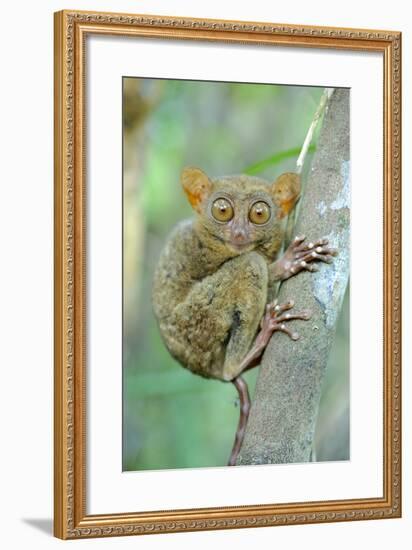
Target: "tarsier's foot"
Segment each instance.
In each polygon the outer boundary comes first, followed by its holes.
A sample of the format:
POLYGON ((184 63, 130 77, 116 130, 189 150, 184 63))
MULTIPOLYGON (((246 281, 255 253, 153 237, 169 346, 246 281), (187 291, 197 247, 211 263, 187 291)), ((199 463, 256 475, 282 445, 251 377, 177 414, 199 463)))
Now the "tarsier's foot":
MULTIPOLYGON (((288 311, 293 308, 294 304, 292 300, 283 304, 278 304, 277 300, 268 304, 260 324, 261 329, 251 349, 242 362, 239 374, 256 365, 260 357, 267 345, 273 332, 278 331, 284 332, 293 340, 298 340, 299 334, 288 329, 285 323, 291 320, 299 319, 302 320, 309 320, 311 316, 310 311, 302 311, 298 313, 289 313, 288 311)), ((250 403, 250 398, 245 381, 239 375, 232 380, 238 391, 241 406, 239 422, 235 440, 228 465, 233 467, 236 463, 237 459, 243 440, 249 413, 250 403)))
POLYGON ((280 331, 285 333, 293 340, 299 340, 299 334, 288 329, 285 323, 289 321, 298 319, 301 320, 309 320, 311 317, 311 312, 307 310, 304 310, 298 313, 289 313, 288 310, 293 309, 294 303, 292 300, 283 304, 277 304, 277 301, 268 304, 264 315, 261 321, 261 331, 258 336, 258 338, 262 335, 262 341, 268 342, 272 333, 276 331, 280 331))
POLYGON ((329 242, 328 239, 324 238, 314 242, 305 243, 305 235, 295 237, 287 249, 283 257, 274 264, 276 275, 276 279, 281 280, 285 280, 295 275, 303 270, 314 272, 319 268, 311 262, 320 261, 327 263, 331 263, 333 259, 338 253, 336 249, 328 247, 329 242))

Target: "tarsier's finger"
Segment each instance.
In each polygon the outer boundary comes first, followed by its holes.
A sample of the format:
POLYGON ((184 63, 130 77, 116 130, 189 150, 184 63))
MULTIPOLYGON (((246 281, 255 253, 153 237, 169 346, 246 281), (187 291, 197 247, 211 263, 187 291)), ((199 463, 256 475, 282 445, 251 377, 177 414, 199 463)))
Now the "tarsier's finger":
POLYGON ((301 261, 303 261, 307 262, 316 260, 321 261, 326 263, 330 263, 334 260, 333 259, 332 255, 326 254, 320 254, 314 251, 312 251, 301 258, 301 261))
POLYGON ((302 269, 304 269, 311 272, 315 272, 319 271, 319 269, 315 264, 311 264, 304 261, 303 261, 300 263, 305 265, 302 265, 302 269))
POLYGON ((304 260, 300 260, 296 260, 292 266, 289 270, 292 275, 294 275, 298 273, 303 270, 308 270, 306 271, 314 272, 318 271, 318 268, 314 265, 308 263, 304 260))
POLYGON ((292 244, 290 245, 295 247, 301 245, 306 238, 306 235, 296 235, 296 236, 291 243, 292 244))
POLYGON ((294 250, 297 252, 302 252, 312 250, 317 247, 321 247, 326 245, 330 242, 327 238, 323 238, 316 241, 312 241, 305 243, 303 243, 294 250))
POLYGON ((336 256, 338 253, 337 249, 324 246, 318 246, 308 251, 306 250, 302 250, 295 253, 295 256, 296 260, 305 259, 309 257, 308 255, 313 254, 321 254, 333 256, 336 256))
POLYGON ((301 320, 309 320, 311 317, 311 311, 307 310, 300 311, 302 312, 291 314, 287 313, 281 316, 276 319, 277 322, 281 323, 285 321, 296 320, 296 319, 301 320))
POLYGON ((301 244, 305 241, 306 237, 305 235, 299 235, 295 237, 291 243, 290 242, 289 248, 293 248, 295 250, 301 246, 303 245, 301 244))

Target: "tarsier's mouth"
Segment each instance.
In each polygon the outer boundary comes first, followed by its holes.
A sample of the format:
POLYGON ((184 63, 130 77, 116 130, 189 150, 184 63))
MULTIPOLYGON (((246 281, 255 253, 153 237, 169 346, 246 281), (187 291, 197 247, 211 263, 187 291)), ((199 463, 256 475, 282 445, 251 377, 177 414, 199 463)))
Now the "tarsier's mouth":
POLYGON ((234 249, 237 251, 243 251, 254 247, 255 243, 250 241, 246 242, 238 243, 240 242, 235 242, 231 240, 228 244, 234 249))

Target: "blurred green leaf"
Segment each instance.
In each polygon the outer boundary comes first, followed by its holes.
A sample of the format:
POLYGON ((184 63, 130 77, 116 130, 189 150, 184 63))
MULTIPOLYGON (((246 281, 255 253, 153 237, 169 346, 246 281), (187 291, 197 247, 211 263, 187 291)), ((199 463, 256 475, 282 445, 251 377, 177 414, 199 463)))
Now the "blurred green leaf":
MULTIPOLYGON (((243 173, 249 175, 254 175, 262 172, 269 167, 279 163, 286 159, 299 155, 302 147, 297 147, 283 151, 282 151, 249 166, 243 170, 243 173)), ((310 145, 308 151, 309 153, 313 153, 316 149, 316 145, 310 145)))

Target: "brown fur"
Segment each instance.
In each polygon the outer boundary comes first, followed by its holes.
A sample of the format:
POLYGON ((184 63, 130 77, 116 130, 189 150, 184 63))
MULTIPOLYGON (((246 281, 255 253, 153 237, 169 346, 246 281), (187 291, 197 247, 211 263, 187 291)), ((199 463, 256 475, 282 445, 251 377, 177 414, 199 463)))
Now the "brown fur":
POLYGON ((259 178, 242 175, 211 179, 198 168, 187 168, 182 175, 183 187, 196 213, 196 219, 181 222, 173 231, 161 254, 153 282, 153 306, 163 339, 170 352, 183 366, 200 375, 227 381, 232 380, 240 373, 239 366, 252 345, 268 299, 269 275, 268 267, 275 259, 283 240, 283 226, 281 219, 285 214, 283 200, 289 210, 291 204, 296 202, 299 192, 296 175, 283 175, 273 185, 259 178), (221 197, 229 199, 235 211, 234 218, 227 223, 217 222, 211 214, 211 206, 214 200, 221 197), (260 226, 252 224, 248 219, 249 207, 258 200, 263 200, 270 206, 272 214, 268 222, 260 226), (240 228, 244 242, 240 248, 234 240, 234 234, 240 228))

